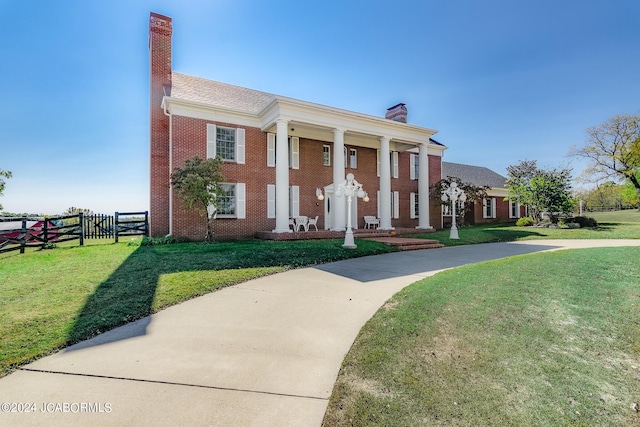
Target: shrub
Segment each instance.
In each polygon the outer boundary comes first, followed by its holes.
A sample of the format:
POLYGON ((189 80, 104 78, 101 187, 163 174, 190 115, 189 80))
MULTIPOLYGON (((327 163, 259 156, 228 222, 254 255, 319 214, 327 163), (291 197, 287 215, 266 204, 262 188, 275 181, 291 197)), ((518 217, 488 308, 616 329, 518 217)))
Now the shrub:
POLYGON ((522 217, 517 220, 516 225, 517 226, 519 227, 532 226, 534 225, 534 220, 530 217, 522 217))
POLYGON ((141 245, 144 246, 162 245, 178 243, 177 239, 174 237, 170 235, 162 237, 157 238, 149 237, 145 236, 142 240, 141 245))
POLYGON ((558 224, 559 227, 563 229, 577 229, 582 228, 580 224, 576 222, 570 222, 570 218, 568 219, 561 219, 558 224))
POLYGON ((567 223, 576 223, 580 225, 580 227, 594 228, 598 226, 597 222, 594 218, 590 217, 581 216, 577 216, 575 217, 568 218, 564 221, 567 223))

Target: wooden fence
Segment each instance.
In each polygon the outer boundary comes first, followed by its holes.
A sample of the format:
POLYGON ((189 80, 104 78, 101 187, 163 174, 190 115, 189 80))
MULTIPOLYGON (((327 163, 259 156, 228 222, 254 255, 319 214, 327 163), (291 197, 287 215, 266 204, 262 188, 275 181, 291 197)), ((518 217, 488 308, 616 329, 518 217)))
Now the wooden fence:
POLYGON ((82 214, 44 218, 11 217, 7 218, 0 217, 0 225, 5 223, 5 227, 0 227, 0 253, 17 250, 24 254, 26 247, 45 247, 51 244, 78 239, 80 245, 84 245, 84 239, 114 238, 117 243, 120 236, 149 235, 149 224, 148 211, 142 212, 128 212, 122 213, 116 212, 114 216, 100 214, 92 215, 86 215, 82 214), (10 224, 7 228, 6 224, 10 224))
POLYGON ((115 242, 119 242, 119 236, 125 236, 140 235, 149 236, 149 224, 148 211, 143 212, 127 212, 123 213, 115 212, 115 242))
POLYGON ((84 244, 83 222, 83 214, 75 215, 46 218, 0 218, 0 224, 7 224, 16 223, 7 227, 3 227, 0 231, 0 253, 16 250, 20 250, 20 253, 24 253, 27 247, 45 247, 50 244, 59 243, 72 240, 79 240, 81 246, 84 244))

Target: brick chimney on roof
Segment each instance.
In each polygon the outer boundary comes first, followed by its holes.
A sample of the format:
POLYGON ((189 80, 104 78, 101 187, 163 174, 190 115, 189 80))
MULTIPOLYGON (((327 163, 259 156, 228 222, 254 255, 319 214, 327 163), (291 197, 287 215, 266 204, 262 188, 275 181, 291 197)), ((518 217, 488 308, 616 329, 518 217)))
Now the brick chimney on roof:
POLYGON ((388 119, 403 123, 407 123, 407 109, 405 103, 400 103, 387 109, 386 113, 385 118, 388 119))
POLYGON ((164 236, 170 232, 169 222, 170 190, 169 139, 169 119, 164 113, 162 106, 163 97, 170 94, 171 89, 172 71, 172 18, 151 12, 149 22, 150 85, 150 232, 151 236, 164 236))

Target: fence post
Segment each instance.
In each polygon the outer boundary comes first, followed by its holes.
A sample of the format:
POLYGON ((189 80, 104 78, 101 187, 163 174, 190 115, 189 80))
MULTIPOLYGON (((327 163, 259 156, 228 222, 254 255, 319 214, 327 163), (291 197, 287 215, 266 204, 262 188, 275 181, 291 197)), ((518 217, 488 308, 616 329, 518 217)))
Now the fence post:
POLYGON ((148 215, 148 211, 145 211, 145 236, 148 237, 149 237, 149 224, 148 215))
POLYGON ((43 228, 43 242, 44 246, 42 247, 46 247, 46 245, 48 242, 48 231, 49 233, 48 226, 48 220, 45 216, 43 228))
POLYGON ((115 212, 115 243, 118 243, 119 239, 119 217, 119 213, 117 212, 115 212))
POLYGON ((80 227, 80 246, 83 246, 84 244, 84 230, 85 232, 84 225, 84 214, 83 212, 79 212, 78 217, 78 219, 80 227))
POLYGON ((23 218, 22 223, 22 237, 20 245, 20 253, 24 255, 27 236, 27 220, 23 218))

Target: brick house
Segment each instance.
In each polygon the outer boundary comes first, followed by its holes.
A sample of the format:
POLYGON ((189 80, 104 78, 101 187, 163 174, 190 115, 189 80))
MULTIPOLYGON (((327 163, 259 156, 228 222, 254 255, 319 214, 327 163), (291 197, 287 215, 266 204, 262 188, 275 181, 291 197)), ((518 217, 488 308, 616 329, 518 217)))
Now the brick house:
MULTIPOLYGON (((455 177, 466 183, 470 183, 477 186, 488 186, 487 197, 481 203, 475 202, 470 214, 465 217, 465 222, 469 224, 477 224, 495 222, 511 222, 515 221, 519 218, 526 215, 526 206, 521 206, 518 201, 507 199, 508 193, 505 177, 485 167, 446 162, 442 162, 442 178, 455 177)), ((443 225, 451 222, 451 214, 448 208, 443 207, 443 225)))
POLYGON ((438 201, 417 194, 429 194, 429 186, 440 180, 443 151, 447 148, 431 138, 437 131, 406 123, 407 109, 403 103, 387 109, 385 117, 377 117, 308 102, 183 74, 172 70, 172 19, 152 12, 149 23, 150 79, 150 227, 152 236, 172 235, 192 239, 203 239, 206 233, 204 221, 196 212, 185 210, 170 183, 170 173, 193 156, 222 158, 226 192, 224 208, 218 210, 213 226, 216 236, 222 238, 254 237, 260 231, 290 233, 289 218, 301 215, 318 218, 318 229, 344 231, 347 221, 346 198, 335 196, 334 190, 350 172, 363 184, 370 201, 357 200, 352 206, 352 225, 363 228, 365 215, 380 217, 380 228, 389 230, 399 227, 430 229, 441 226, 441 211, 438 201), (318 190, 325 198, 318 199, 318 190))

